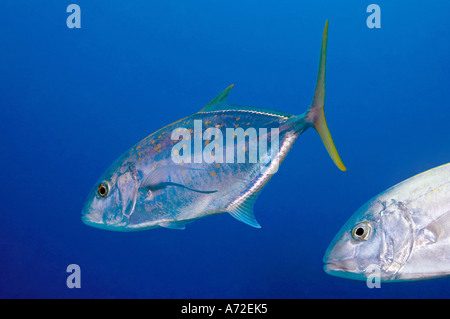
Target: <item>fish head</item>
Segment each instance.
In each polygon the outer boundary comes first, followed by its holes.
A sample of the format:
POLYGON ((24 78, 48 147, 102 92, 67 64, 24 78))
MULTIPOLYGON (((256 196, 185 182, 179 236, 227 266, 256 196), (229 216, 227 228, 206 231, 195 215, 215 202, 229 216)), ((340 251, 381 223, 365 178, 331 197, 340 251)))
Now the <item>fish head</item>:
POLYGON ((400 270, 407 261, 412 250, 414 237, 409 214, 404 204, 393 199, 387 199, 384 195, 373 199, 361 207, 344 225, 332 241, 327 249, 323 259, 325 272, 332 275, 349 279, 364 280, 378 276, 382 282, 397 281, 397 276, 400 270))
POLYGON ((91 191, 84 205, 82 212, 82 221, 87 225, 102 229, 120 231, 128 231, 127 227, 129 216, 133 211, 138 191, 138 177, 133 165, 125 163, 120 165, 114 164, 102 175, 91 191))

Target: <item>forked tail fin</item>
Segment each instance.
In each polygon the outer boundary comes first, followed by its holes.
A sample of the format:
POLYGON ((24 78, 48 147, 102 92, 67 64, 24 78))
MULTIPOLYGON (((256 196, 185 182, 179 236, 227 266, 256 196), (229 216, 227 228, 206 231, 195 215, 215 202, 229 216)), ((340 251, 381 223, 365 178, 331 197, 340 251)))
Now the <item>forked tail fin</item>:
POLYGON ((325 90, 326 63, 327 45, 328 21, 327 19, 324 29, 320 57, 318 74, 314 97, 312 104, 306 114, 306 121, 311 123, 319 134, 330 156, 338 168, 345 172, 347 168, 343 165, 335 146, 327 125, 324 112, 325 90))

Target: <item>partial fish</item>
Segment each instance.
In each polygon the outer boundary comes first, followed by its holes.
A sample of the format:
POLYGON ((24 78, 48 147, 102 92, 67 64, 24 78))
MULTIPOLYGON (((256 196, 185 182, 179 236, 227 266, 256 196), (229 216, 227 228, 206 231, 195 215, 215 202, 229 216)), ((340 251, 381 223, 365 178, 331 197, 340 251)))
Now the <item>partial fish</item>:
POLYGON ((364 205, 351 217, 334 238, 324 256, 324 270, 329 274, 350 279, 365 280, 379 276, 380 281, 390 282, 425 279, 446 276, 450 275, 450 164, 446 164, 415 176, 394 186, 375 197, 364 205))
POLYGON ((202 217, 222 213, 228 213, 239 220, 253 227, 260 227, 253 214, 253 204, 260 191, 277 169, 295 141, 304 131, 311 127, 316 129, 335 164, 343 171, 345 168, 337 152, 327 126, 324 113, 325 83, 325 74, 328 20, 323 35, 318 76, 313 102, 307 112, 298 116, 267 109, 229 104, 227 100, 228 95, 233 86, 228 87, 199 112, 165 127, 145 138, 117 159, 98 181, 88 197, 82 212, 82 220, 88 225, 108 230, 123 231, 133 231, 161 227, 177 229, 184 229, 186 223, 202 217), (250 161, 250 150, 264 142, 270 145, 270 152, 260 153, 257 160, 250 161), (238 147, 249 160, 238 159, 230 162, 228 156, 234 154, 238 147), (229 139, 237 138, 238 133, 245 134, 239 143, 228 144, 229 139), (210 160, 202 159, 205 154, 210 156, 210 160), (234 134, 229 134, 229 128, 235 129, 234 134), (224 136, 228 137, 226 145, 223 141, 224 136))

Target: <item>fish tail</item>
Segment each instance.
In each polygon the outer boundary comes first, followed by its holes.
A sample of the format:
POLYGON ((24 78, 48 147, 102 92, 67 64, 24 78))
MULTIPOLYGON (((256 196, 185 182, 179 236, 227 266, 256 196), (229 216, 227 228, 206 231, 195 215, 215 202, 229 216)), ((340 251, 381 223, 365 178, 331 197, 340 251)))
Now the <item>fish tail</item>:
POLYGON ((328 19, 327 19, 324 30, 321 48, 318 74, 314 97, 312 104, 304 116, 305 116, 304 120, 313 126, 319 134, 330 156, 338 168, 346 172, 346 168, 342 162, 335 146, 326 122, 324 110, 325 92, 326 59, 327 47, 328 19))

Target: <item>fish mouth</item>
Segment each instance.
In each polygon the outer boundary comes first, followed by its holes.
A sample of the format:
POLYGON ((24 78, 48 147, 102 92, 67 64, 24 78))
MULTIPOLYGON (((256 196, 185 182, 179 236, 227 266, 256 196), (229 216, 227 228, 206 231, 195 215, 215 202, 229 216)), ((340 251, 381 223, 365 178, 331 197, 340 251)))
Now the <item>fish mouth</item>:
POLYGON ((336 271, 346 271, 350 270, 345 265, 345 263, 336 261, 332 261, 330 262, 326 262, 324 266, 324 268, 325 272, 336 271))
POLYGON ((331 261, 324 261, 324 266, 323 268, 326 273, 333 276, 347 279, 360 280, 367 280, 365 274, 360 272, 354 260, 350 260, 340 261, 335 260, 331 261))
POLYGON ((324 267, 324 271, 328 274, 340 277, 344 277, 344 274, 352 273, 356 272, 354 267, 352 267, 351 263, 343 261, 339 261, 333 260, 335 261, 329 261, 325 262, 324 267))
POLYGON ((112 224, 106 223, 102 220, 98 220, 94 219, 95 215, 94 216, 87 214, 83 214, 81 218, 82 222, 88 226, 104 230, 113 231, 123 232, 134 231, 131 229, 129 229, 125 223, 112 224))
POLYGON ((104 221, 99 221, 93 220, 86 215, 82 215, 81 219, 83 223, 89 226, 97 228, 105 228, 106 225, 102 222, 104 221))
POLYGON ((103 219, 102 214, 99 213, 85 208, 84 210, 83 208, 81 219, 83 223, 91 227, 102 229, 106 229, 107 227, 103 219))

